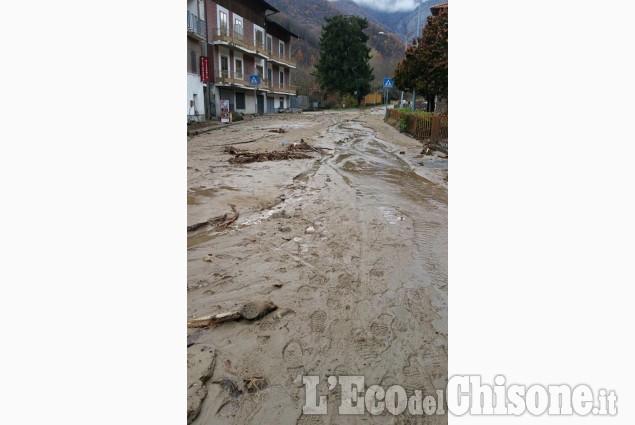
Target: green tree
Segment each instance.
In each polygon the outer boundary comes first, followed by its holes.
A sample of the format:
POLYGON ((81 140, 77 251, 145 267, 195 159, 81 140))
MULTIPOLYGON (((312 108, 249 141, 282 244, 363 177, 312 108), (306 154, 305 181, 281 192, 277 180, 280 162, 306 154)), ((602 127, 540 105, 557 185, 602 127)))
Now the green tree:
POLYGON ((394 78, 395 86, 400 89, 414 89, 423 95, 428 102, 428 110, 432 111, 434 107, 434 99, 436 95, 447 99, 448 93, 448 13, 446 8, 436 16, 429 16, 421 36, 417 40, 417 45, 407 48, 405 59, 398 64, 395 70, 394 78))
POLYGON ((341 95, 348 94, 355 95, 359 103, 364 96, 370 92, 370 83, 373 79, 373 70, 369 63, 371 58, 370 49, 367 45, 369 38, 364 32, 368 25, 368 20, 355 16, 347 16, 339 15, 331 18, 327 18, 320 37, 320 56, 314 74, 322 89, 328 92, 336 92, 341 95))

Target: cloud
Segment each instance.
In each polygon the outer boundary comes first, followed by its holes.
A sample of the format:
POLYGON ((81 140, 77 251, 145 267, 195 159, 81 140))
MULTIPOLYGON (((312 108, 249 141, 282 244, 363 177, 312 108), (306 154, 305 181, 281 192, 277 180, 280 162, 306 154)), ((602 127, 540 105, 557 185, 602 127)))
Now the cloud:
POLYGON ((421 1, 413 0, 352 0, 360 5, 366 6, 377 10, 393 12, 404 11, 409 11, 414 10, 421 1))

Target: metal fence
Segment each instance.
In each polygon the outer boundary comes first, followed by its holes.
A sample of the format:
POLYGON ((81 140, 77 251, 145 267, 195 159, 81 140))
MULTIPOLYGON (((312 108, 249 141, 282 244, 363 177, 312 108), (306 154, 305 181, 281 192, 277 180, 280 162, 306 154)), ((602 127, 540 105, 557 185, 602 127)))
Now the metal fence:
POLYGON ((397 127, 400 131, 405 132, 422 141, 429 141, 447 149, 448 143, 448 115, 426 115, 395 109, 389 109, 387 113, 387 117, 395 121, 397 127))

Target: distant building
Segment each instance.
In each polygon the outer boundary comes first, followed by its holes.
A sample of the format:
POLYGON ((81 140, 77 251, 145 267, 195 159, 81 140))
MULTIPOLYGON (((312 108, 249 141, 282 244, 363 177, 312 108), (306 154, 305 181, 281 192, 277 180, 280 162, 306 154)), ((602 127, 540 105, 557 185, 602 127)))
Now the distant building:
POLYGON ((263 114, 276 112, 282 108, 290 108, 290 96, 296 95, 296 88, 290 84, 290 70, 296 68, 296 62, 290 58, 291 39, 300 37, 278 24, 266 18, 280 11, 263 0, 207 0, 208 44, 208 60, 211 95, 210 104, 216 116, 220 109, 220 100, 229 100, 230 110, 250 114, 254 113, 263 114), (258 86, 250 85, 249 75, 257 75, 261 78, 258 86))
POLYGON ((187 108, 188 122, 193 121, 205 121, 205 99, 206 83, 202 82, 201 69, 201 58, 204 54, 207 40, 205 16, 205 5, 204 0, 187 0, 187 108))

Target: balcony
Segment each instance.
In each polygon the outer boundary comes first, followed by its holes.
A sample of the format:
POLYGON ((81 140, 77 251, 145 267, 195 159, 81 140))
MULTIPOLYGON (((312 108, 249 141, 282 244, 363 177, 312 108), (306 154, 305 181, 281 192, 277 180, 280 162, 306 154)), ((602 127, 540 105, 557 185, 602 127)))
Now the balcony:
POLYGON ((265 59, 270 59, 266 51, 264 44, 260 43, 254 43, 242 33, 224 28, 214 28, 212 31, 212 41, 214 45, 225 45, 239 49, 250 54, 259 56, 265 59))
POLYGON ((297 86, 285 83, 281 84, 278 82, 265 80, 268 84, 268 90, 276 94, 296 95, 297 91, 297 86))
POLYGON ((296 60, 291 60, 290 55, 280 55, 276 52, 271 50, 267 52, 267 53, 269 57, 269 60, 277 63, 284 66, 295 69, 297 64, 296 60))
POLYGON ((205 21, 202 20, 197 16, 188 11, 187 12, 187 27, 188 35, 192 35, 202 41, 206 41, 206 32, 205 34, 206 28, 205 21))
POLYGON ((220 71, 217 77, 215 82, 217 85, 238 86, 248 86, 248 81, 246 81, 243 73, 234 72, 233 74, 228 71, 220 71))

